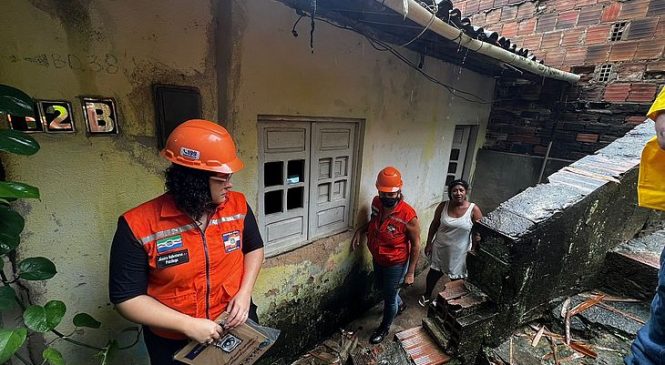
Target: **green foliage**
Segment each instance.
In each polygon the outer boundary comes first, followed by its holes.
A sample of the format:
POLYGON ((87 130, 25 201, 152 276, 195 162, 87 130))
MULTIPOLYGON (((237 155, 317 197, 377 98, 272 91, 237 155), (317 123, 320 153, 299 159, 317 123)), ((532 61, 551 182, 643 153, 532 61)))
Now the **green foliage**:
POLYGON ((27 331, 25 328, 13 329, 6 329, 2 328, 4 329, 0 329, 0 363, 4 363, 8 361, 15 352, 22 346, 26 339, 27 335, 27 331))
POLYGON ((49 365, 63 365, 66 363, 65 362, 61 353, 55 349, 51 347, 49 347, 44 350, 42 355, 44 359, 48 362, 49 365))
POLYGON ((30 280, 44 280, 52 278, 57 272, 54 263, 43 257, 31 257, 33 258, 28 258, 21 261, 18 266, 18 275, 21 279, 30 280))
POLYGON ((101 323, 96 320, 92 317, 86 313, 79 313, 74 316, 73 320, 73 324, 77 327, 84 327, 98 329, 101 325, 101 323))
POLYGON ((33 117, 35 116, 34 107, 34 102, 30 96, 18 89, 5 85, 0 84, 0 111, 12 115, 22 117, 28 116, 33 117))
POLYGON ((38 151, 40 147, 36 140, 29 136, 17 131, 6 129, 0 130, 0 151, 23 155, 33 155, 38 151))
MULTIPOLYGON (((65 361, 61 353, 51 345, 57 341, 66 341, 95 351, 101 365, 107 365, 112 355, 120 349, 115 340, 109 340, 103 348, 77 341, 71 337, 76 331, 69 335, 64 334, 56 329, 65 315, 67 309, 65 303, 59 300, 50 300, 44 306, 36 305, 26 305, 17 294, 13 286, 19 280, 37 281, 51 279, 57 272, 55 264, 45 257, 28 257, 17 263, 14 277, 10 277, 5 273, 4 268, 0 267, 0 311, 15 310, 17 305, 23 310, 22 316, 25 327, 14 329, 0 328, 0 365, 17 356, 16 352, 25 344, 29 331, 36 333, 50 332, 57 337, 48 344, 42 354, 43 360, 39 364, 64 365, 65 361)), ((0 259, 4 259, 21 244, 20 236, 25 226, 24 218, 10 206, 10 202, 19 199, 40 199, 39 188, 19 182, 0 181, 0 259)), ((34 116, 33 100, 20 90, 4 85, 0 85, 0 112, 16 116, 34 116)), ((39 150, 39 144, 31 137, 17 131, 0 129, 0 152, 31 156, 39 150)), ((77 313, 73 320, 74 324, 77 328, 100 328, 102 324, 87 313, 77 313)), ((20 358, 22 364, 29 364, 26 359, 20 358)), ((138 330, 134 328, 137 333, 137 340, 127 348, 133 346, 138 340, 138 330)))

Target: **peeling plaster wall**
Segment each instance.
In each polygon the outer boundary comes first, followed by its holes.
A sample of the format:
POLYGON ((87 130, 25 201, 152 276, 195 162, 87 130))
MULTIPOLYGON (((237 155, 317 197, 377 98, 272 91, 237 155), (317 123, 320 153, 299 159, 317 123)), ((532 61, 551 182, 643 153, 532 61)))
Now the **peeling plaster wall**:
MULTIPOLYGON (((233 134, 247 168, 234 177, 235 189, 246 194, 251 205, 257 207, 257 115, 278 115, 353 118, 363 119, 355 210, 356 224, 366 219, 377 171, 390 163, 401 169, 405 180, 404 194, 419 214, 425 233, 436 203, 441 200, 454 125, 479 125, 477 146, 482 146, 490 107, 461 101, 388 54, 376 51, 360 35, 317 22, 314 41, 315 53, 309 52, 308 21, 299 23, 300 38, 293 38, 290 30, 298 15, 280 2, 265 0, 207 2, 147 1, 132 3, 107 0, 74 2, 10 0, 0 4, 0 20, 11 25, 6 42, 0 44, 0 81, 20 88, 39 99, 64 99, 72 101, 78 133, 71 135, 35 135, 43 148, 35 157, 3 156, 9 178, 40 186, 43 200, 23 203, 19 208, 28 218, 20 256, 47 256, 58 265, 59 274, 44 285, 36 285, 37 302, 60 297, 68 304, 67 324, 75 312, 88 312, 105 323, 100 333, 116 333, 129 324, 112 311, 106 291, 108 252, 118 214, 162 192, 162 171, 167 165, 157 157, 154 135, 154 109, 149 85, 155 82, 198 86, 201 91, 205 118, 215 119, 220 115, 233 134), (86 137, 78 95, 112 96, 116 99, 121 120, 119 137, 86 137)), ((349 231, 316 242, 266 261, 253 294, 262 320, 285 330, 273 357, 292 356, 369 305, 370 260, 367 250, 349 253, 349 231)), ((488 100, 493 96, 494 80, 427 57, 424 70, 443 81, 488 100)), ((142 345, 122 354, 115 363, 144 364, 147 360, 142 345)), ((88 351, 62 346, 69 362, 89 364, 88 351)), ((86 340, 100 344, 101 336, 91 335, 86 340)), ((419 55, 403 51, 408 58, 417 60, 419 55)))
MULTIPOLYGON (((76 312, 87 312, 103 322, 103 329, 86 331, 86 341, 103 346, 106 332, 116 333, 129 324, 112 311, 107 292, 108 254, 117 218, 124 211, 163 192, 162 171, 168 165, 157 156, 151 83, 165 83, 196 86, 201 90, 205 118, 217 118, 216 73, 214 66, 214 4, 209 1, 110 1, 7 0, 0 3, 0 22, 4 24, 0 53, 0 82, 20 88, 37 99, 64 99, 72 102, 77 134, 34 134, 42 148, 36 155, 29 157, 2 156, 9 178, 39 186, 42 200, 22 203, 19 208, 27 216, 26 227, 19 257, 46 256, 57 264, 58 274, 44 285, 32 285, 41 294, 35 297, 37 303, 58 298, 66 303, 69 312, 62 323, 68 324, 76 312), (115 97, 120 118, 120 135, 112 137, 86 137, 79 96, 83 95, 115 97)), ((91 364, 91 352, 77 347, 59 346, 70 363, 91 364)), ((148 359, 141 345, 119 356, 117 363, 145 364, 148 359)), ((61 332, 68 333, 71 329, 64 325, 61 332)))
MULTIPOLYGON (((219 86, 228 97, 227 124, 236 138, 247 168, 234 177, 235 186, 246 193, 251 204, 257 207, 258 142, 257 119, 258 115, 352 118, 362 119, 359 162, 360 166, 355 211, 355 225, 366 221, 369 203, 375 192, 374 183, 377 172, 386 165, 394 165, 403 172, 405 198, 417 209, 425 236, 435 206, 442 198, 452 136, 456 124, 479 125, 477 146, 482 146, 490 105, 472 104, 451 96, 445 89, 432 83, 388 53, 376 51, 361 35, 317 21, 314 33, 314 53, 309 46, 309 19, 305 18, 297 26, 298 38, 292 36, 291 29, 298 17, 294 10, 274 0, 230 1, 224 12, 232 15, 235 34, 226 38, 225 46, 230 52, 225 81, 219 86)), ((351 311, 364 309, 367 304, 367 285, 371 264, 368 251, 349 254, 350 233, 344 233, 267 260, 258 280, 254 296, 262 319, 285 330, 273 356, 293 356, 323 335, 335 330, 352 315, 351 311)), ((443 81, 488 100, 493 96, 494 80, 427 57, 423 70, 443 81)), ((407 57, 417 62, 419 55, 401 49, 407 57)))

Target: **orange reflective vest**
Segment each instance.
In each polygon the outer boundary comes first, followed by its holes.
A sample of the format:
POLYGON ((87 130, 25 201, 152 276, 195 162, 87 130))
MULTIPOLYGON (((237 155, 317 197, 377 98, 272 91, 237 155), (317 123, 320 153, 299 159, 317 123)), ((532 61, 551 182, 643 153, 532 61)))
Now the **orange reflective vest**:
MULTIPOLYGON (((177 208, 171 195, 164 194, 129 211, 123 215, 134 235, 143 246, 148 255, 149 267, 148 294, 166 306, 185 314, 198 318, 216 319, 226 308, 229 301, 236 295, 239 290, 244 270, 244 256, 242 252, 244 220, 247 210, 246 200, 243 194, 229 191, 226 196, 227 200, 209 218, 208 225, 204 233, 192 219, 177 208)), ((151 327, 152 331, 162 337, 173 339, 186 339, 185 335, 177 332, 151 327)))
POLYGON ((368 247, 376 263, 382 266, 391 266, 404 263, 409 259, 411 246, 407 233, 407 223, 417 216, 414 209, 401 199, 387 218, 381 223, 382 203, 378 197, 374 197, 372 204, 372 213, 368 228, 368 247))
MULTIPOLYGON (((655 136, 644 147, 641 157, 638 184, 638 206, 665 211, 665 151, 661 149, 655 136)), ((663 88, 648 112, 647 116, 655 121, 659 112, 665 112, 665 88, 663 88)))

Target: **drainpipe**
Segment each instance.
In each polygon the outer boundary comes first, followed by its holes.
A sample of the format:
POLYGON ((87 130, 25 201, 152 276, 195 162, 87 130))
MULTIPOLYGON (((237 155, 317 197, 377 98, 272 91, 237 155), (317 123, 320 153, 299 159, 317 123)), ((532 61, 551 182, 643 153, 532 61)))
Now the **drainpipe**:
POLYGON ((420 25, 451 41, 459 42, 460 45, 473 51, 485 55, 534 74, 549 78, 565 81, 571 83, 575 83, 580 79, 579 75, 552 68, 505 50, 503 48, 471 38, 460 30, 435 17, 432 13, 413 0, 375 0, 378 2, 420 25))

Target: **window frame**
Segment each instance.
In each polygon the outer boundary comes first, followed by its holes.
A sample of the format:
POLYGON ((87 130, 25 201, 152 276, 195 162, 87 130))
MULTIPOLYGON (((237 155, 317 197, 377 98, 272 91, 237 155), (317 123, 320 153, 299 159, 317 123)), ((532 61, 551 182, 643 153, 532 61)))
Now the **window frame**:
MULTIPOLYGON (((352 228, 358 208, 356 203, 359 195, 362 148, 361 142, 365 123, 363 119, 352 118, 284 116, 259 115, 257 119, 258 147, 258 162, 257 211, 256 215, 260 230, 265 242, 265 257, 273 257, 305 246, 316 241, 345 232, 352 228), (264 132, 266 128, 289 128, 293 126, 302 126, 308 124, 308 130, 305 145, 306 162, 305 169, 304 193, 307 198, 303 199, 304 211, 304 235, 294 240, 287 239, 283 242, 269 243, 266 233, 267 226, 271 220, 265 214, 264 200, 266 191, 264 184, 265 163, 278 160, 265 150, 267 141, 264 132), (314 145, 314 131, 317 124, 322 125, 331 123, 348 123, 353 124, 352 146, 350 157, 352 161, 351 166, 347 166, 349 176, 348 193, 347 225, 336 230, 319 235, 314 235, 310 227, 313 216, 318 212, 311 208, 312 188, 315 183, 312 173, 312 169, 315 157, 312 149, 314 145)), ((287 171, 288 159, 282 159, 284 162, 283 171, 287 171)), ((286 200, 281 204, 286 205, 286 200)), ((285 193, 283 200, 287 198, 285 193)), ((283 176, 285 181, 287 176, 283 176)), ((283 186, 287 186, 286 181, 283 186)))

